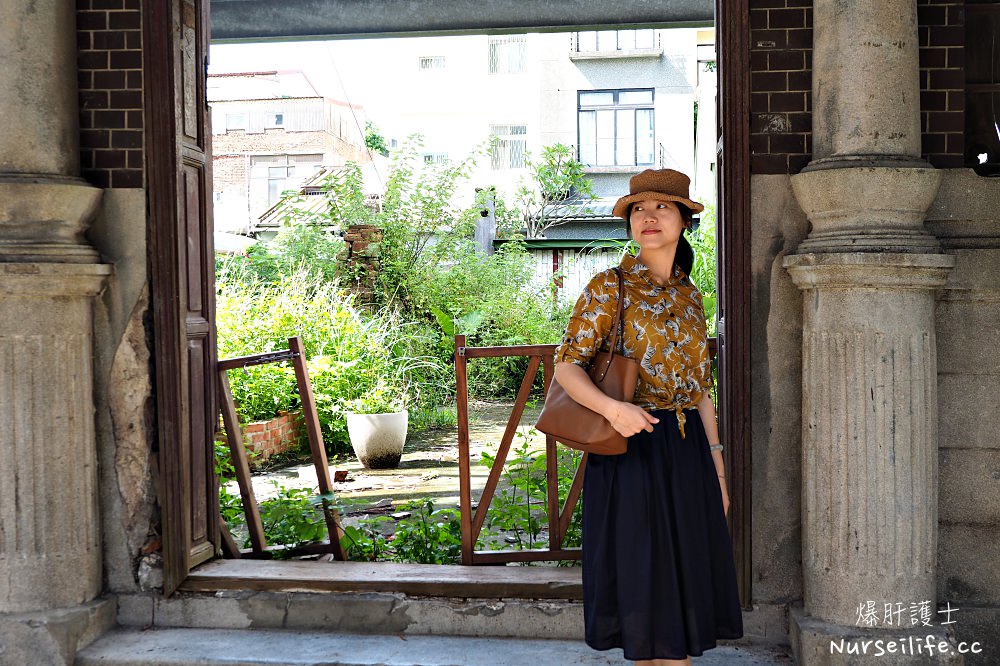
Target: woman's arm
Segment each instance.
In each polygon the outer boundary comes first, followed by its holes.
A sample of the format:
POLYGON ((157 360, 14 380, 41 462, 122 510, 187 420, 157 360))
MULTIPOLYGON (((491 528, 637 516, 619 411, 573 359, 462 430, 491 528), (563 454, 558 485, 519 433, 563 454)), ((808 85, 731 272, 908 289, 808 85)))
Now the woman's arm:
MULTIPOLYGON (((696 405, 710 446, 719 443, 719 435, 715 408, 710 391, 706 390, 696 405)), ((730 502, 726 482, 726 474, 721 450, 716 450, 711 452, 718 476, 722 493, 724 511, 727 515, 730 502)))
POLYGON ((660 420, 634 404, 616 400, 606 395, 596 386, 582 367, 570 362, 558 362, 555 366, 554 378, 574 401, 605 417, 619 433, 628 438, 642 430, 653 432, 652 425, 660 420))

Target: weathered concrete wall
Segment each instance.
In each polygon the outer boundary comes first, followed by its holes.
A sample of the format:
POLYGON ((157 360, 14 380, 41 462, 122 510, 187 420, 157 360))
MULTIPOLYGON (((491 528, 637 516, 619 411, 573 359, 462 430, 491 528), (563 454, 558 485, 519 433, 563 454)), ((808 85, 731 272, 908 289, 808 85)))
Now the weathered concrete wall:
POLYGON ((801 458, 801 357, 802 295, 781 263, 784 256, 795 251, 808 232, 808 223, 793 194, 789 177, 785 175, 762 175, 751 178, 751 368, 753 527, 753 598, 755 604, 774 613, 802 599, 800 511, 801 458))
POLYGON ((962 609, 953 616, 958 639, 981 641, 987 649, 982 663, 1000 663, 1000 571, 995 564, 1000 558, 1000 411, 996 410, 1000 387, 1000 349, 996 339, 1000 317, 1000 181, 976 176, 970 169, 945 170, 938 197, 928 214, 928 227, 939 237, 945 250, 956 257, 956 266, 937 306, 939 425, 939 492, 938 601, 962 609))
POLYGON ((140 551, 149 538, 155 498, 152 487, 150 453, 153 437, 151 365, 147 327, 149 308, 147 265, 147 235, 145 191, 141 189, 106 189, 104 193, 103 206, 88 235, 104 261, 114 266, 114 273, 95 309, 95 393, 99 472, 100 504, 102 513, 106 591, 123 592, 138 590, 136 574, 140 551))

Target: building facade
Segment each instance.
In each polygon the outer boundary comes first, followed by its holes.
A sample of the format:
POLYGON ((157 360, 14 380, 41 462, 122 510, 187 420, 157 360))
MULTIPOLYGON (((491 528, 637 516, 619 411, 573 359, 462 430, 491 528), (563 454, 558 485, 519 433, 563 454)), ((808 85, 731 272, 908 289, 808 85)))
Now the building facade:
MULTIPOLYGON (((997 3, 954 0, 736 0, 719 4, 721 175, 723 405, 734 476, 732 519, 749 637, 791 643, 800 664, 846 663, 830 653, 831 641, 932 635, 954 647, 976 641, 984 652, 962 656, 966 663, 995 663, 1000 656, 1000 452, 1000 417, 993 407, 1000 384, 1000 352, 992 341, 1000 319, 1000 181, 989 177, 998 159, 988 108, 997 90, 987 32, 997 25, 997 3)), ((7 663, 72 663, 75 652, 115 626, 160 625, 172 621, 213 628, 213 611, 171 616, 164 596, 219 548, 212 503, 210 437, 214 421, 209 124, 205 75, 208 5, 197 1, 82 0, 74 5, 16 0, 0 9, 5 62, 0 117, 19 131, 0 133, 0 400, 8 416, 0 425, 0 659, 7 663)), ((337 34, 413 30, 505 31, 511 23, 481 4, 458 2, 393 15, 345 13, 337 34)), ((573 20, 589 25, 645 24, 674 14, 671 2, 626 4, 603 16, 597 4, 575 3, 573 20)), ((290 29, 233 1, 219 4, 212 23, 224 35, 290 29)), ((526 8, 518 26, 576 29, 559 2, 526 8)), ((958 663, 958 655, 933 655, 922 663, 958 663)))

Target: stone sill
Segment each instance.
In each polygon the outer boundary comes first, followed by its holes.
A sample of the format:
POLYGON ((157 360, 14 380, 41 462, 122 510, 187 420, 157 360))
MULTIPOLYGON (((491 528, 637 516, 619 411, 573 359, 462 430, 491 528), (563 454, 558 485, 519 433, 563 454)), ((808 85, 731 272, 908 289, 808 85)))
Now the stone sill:
POLYGON ((569 57, 572 61, 583 60, 614 59, 635 59, 640 58, 659 59, 663 54, 663 50, 658 48, 651 49, 637 49, 617 51, 571 51, 569 57))

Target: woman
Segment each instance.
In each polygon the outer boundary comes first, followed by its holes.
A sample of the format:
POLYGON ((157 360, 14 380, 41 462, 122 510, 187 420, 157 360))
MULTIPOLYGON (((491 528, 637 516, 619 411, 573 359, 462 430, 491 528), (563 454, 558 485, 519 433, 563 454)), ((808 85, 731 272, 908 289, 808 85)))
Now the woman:
POLYGON ((630 179, 630 194, 617 200, 613 214, 626 220, 626 230, 639 246, 638 256, 625 255, 620 264, 624 285, 622 337, 626 356, 640 360, 640 376, 633 403, 611 400, 592 383, 585 368, 609 338, 617 307, 618 279, 613 268, 594 275, 577 302, 562 342, 556 350, 556 380, 574 400, 607 418, 618 432, 629 438, 628 452, 619 456, 588 455, 583 494, 583 584, 587 644, 598 650, 622 647, 626 658, 641 664, 691 664, 690 658, 716 646, 716 640, 742 637, 742 618, 726 521, 729 499, 712 395, 706 324, 701 295, 688 278, 694 255, 683 233, 702 206, 688 198, 689 178, 678 171, 649 169, 630 179))

